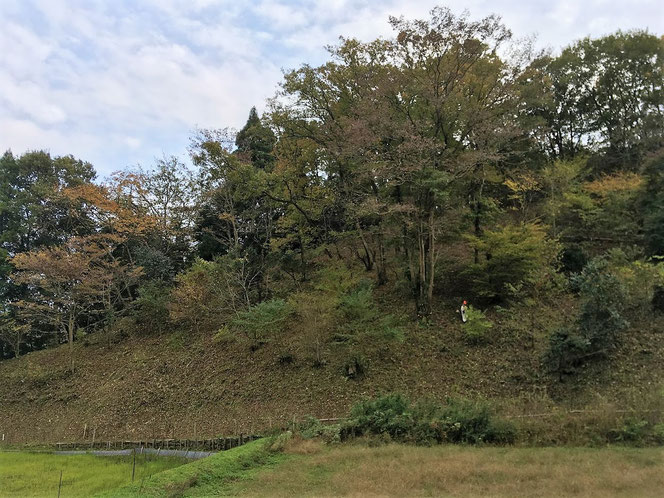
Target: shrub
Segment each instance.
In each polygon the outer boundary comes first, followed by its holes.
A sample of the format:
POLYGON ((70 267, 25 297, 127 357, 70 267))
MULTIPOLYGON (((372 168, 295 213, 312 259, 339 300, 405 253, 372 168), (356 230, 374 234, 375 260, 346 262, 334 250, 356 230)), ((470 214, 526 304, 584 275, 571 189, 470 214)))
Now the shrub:
POLYGON ((366 366, 366 361, 364 357, 360 355, 353 355, 344 363, 342 371, 344 376, 349 379, 358 379, 362 378, 365 374, 367 369, 366 366))
POLYGON ((211 262, 200 259, 195 260, 189 269, 177 275, 175 288, 172 290, 168 307, 171 319, 198 331, 204 328, 214 330, 245 305, 246 299, 241 298, 243 290, 239 287, 236 269, 238 262, 229 256, 224 256, 211 262))
POLYGON ((391 341, 404 342, 404 333, 397 317, 388 313, 382 313, 376 304, 373 297, 373 290, 369 282, 363 281, 357 288, 353 289, 347 294, 343 295, 339 300, 338 310, 342 316, 342 323, 341 330, 347 331, 352 335, 367 335, 379 339, 391 341))
POLYGON ((647 421, 633 418, 627 418, 619 428, 610 431, 609 436, 609 440, 613 442, 629 443, 634 444, 642 444, 650 435, 651 430, 647 421))
POLYGON ((387 436, 392 440, 428 445, 435 443, 448 442, 474 444, 485 443, 510 443, 515 440, 516 432, 514 426, 510 423, 497 419, 485 403, 462 400, 449 399, 442 405, 426 399, 413 404, 400 394, 390 394, 385 396, 359 402, 353 406, 349 419, 342 424, 341 433, 342 439, 366 435, 387 436))
POLYGON ((644 171, 647 179, 643 184, 641 204, 641 211, 643 214, 643 229, 646 247, 649 255, 664 255, 664 196, 662 195, 664 184, 664 154, 660 152, 652 159, 647 164, 644 171))
POLYGON ((620 332, 629 325, 622 315, 625 305, 626 297, 625 288, 616 275, 611 272, 605 258, 596 258, 585 267, 582 273, 573 277, 571 281, 580 294, 581 304, 580 313, 574 326, 556 330, 550 337, 549 347, 544 356, 544 363, 550 371, 557 372, 561 381, 563 374, 572 372, 588 358, 604 354, 618 342, 620 332))
POLYGON ((573 244, 564 248, 561 253, 560 262, 562 271, 568 274, 581 272, 583 268, 587 263, 588 259, 587 255, 581 246, 573 244))
POLYGON ((401 440, 405 439, 413 427, 413 419, 410 410, 410 402, 400 394, 389 394, 384 396, 357 402, 351 409, 350 417, 344 425, 342 435, 346 437, 353 436, 388 434, 394 439, 401 440))
POLYGON ((495 419, 486 403, 463 400, 448 399, 440 414, 439 419, 442 423, 442 430, 445 435, 445 440, 450 442, 476 444, 485 442, 490 443, 513 443, 516 436, 516 429, 512 424, 506 421, 495 419))
POLYGON ((589 342, 585 339, 575 330, 568 328, 561 328, 552 333, 549 339, 549 347, 544 356, 544 362, 548 370, 558 374, 560 381, 563 375, 573 373, 575 367, 579 365, 584 359, 589 347, 589 342))
POLYGON ((340 299, 339 308, 344 316, 348 321, 352 321, 360 323, 371 320, 375 314, 373 297, 371 287, 367 285, 363 285, 342 296, 340 299))
POLYGON ((213 337, 213 341, 217 344, 227 345, 228 344, 232 344, 235 340, 235 336, 231 332, 227 326, 221 326, 218 330, 213 337))
POLYGON ((341 442, 341 426, 338 424, 325 424, 313 417, 308 417, 299 427, 302 438, 307 439, 320 438, 328 443, 337 443, 341 442))
POLYGON ((486 335, 493 326, 493 324, 485 315, 485 313, 478 309, 473 308, 472 306, 469 306, 466 312, 467 320, 463 327, 464 336, 468 342, 475 344, 482 342, 486 339, 486 335))
POLYGON ((325 363, 326 347, 328 340, 335 323, 335 301, 322 292, 300 292, 291 295, 289 299, 290 304, 298 316, 302 331, 301 335, 302 341, 311 354, 314 366, 321 366, 325 363))
POLYGON ((143 330, 150 332, 162 332, 169 322, 169 309, 168 309, 170 289, 169 287, 160 282, 150 282, 142 285, 139 289, 139 296, 135 302, 135 310, 133 315, 135 324, 143 330))
POLYGON ((664 313, 664 285, 657 285, 654 289, 651 303, 654 310, 661 313, 664 313))
POLYGON ((283 299, 274 299, 262 302, 240 313, 230 322, 233 329, 242 333, 252 342, 252 347, 257 347, 266 342, 269 335, 273 335, 282 331, 287 319, 292 312, 291 308, 283 299))
POLYGON ((560 250, 558 244, 547 237, 545 228, 537 224, 523 224, 518 226, 510 225, 494 230, 488 230, 480 237, 470 237, 470 244, 485 255, 480 262, 470 265, 464 274, 471 284, 472 292, 477 296, 491 302, 502 302, 512 299, 520 299, 540 281, 548 277, 542 274, 553 270, 560 250))
POLYGON ((588 341, 590 349, 595 351, 612 347, 617 341, 619 332, 629 325, 622 315, 626 300, 625 288, 618 278, 610 271, 607 261, 602 258, 596 258, 587 265, 581 274, 576 277, 582 304, 578 322, 582 337, 588 341))

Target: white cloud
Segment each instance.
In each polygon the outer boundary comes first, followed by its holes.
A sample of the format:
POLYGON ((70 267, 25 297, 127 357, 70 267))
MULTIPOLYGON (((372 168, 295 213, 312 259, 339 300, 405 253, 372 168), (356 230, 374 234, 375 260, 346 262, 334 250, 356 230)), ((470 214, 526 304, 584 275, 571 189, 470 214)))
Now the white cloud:
MULTIPOLYGON (((296 0, 263 0, 259 2, 223 0, 96 0, 2 0, 3 27, 0 31, 0 152, 8 147, 18 154, 28 149, 47 148, 54 154, 72 154, 91 161, 104 174, 137 162, 150 163, 153 156, 184 154, 189 134, 196 127, 241 127, 252 104, 261 108, 266 98, 273 95, 281 78, 281 68, 290 69, 302 63, 320 64, 326 56, 323 46, 336 43, 340 34, 367 40, 391 35, 388 16, 425 17, 437 0, 296 0)), ((660 34, 664 31, 664 15, 658 1, 648 0, 618 3, 605 0, 591 0, 587 2, 498 0, 490 3, 478 0, 445 2, 458 14, 467 7, 475 18, 497 11, 519 38, 539 31, 540 44, 558 47, 588 34, 599 35, 621 28, 647 27, 660 34)))

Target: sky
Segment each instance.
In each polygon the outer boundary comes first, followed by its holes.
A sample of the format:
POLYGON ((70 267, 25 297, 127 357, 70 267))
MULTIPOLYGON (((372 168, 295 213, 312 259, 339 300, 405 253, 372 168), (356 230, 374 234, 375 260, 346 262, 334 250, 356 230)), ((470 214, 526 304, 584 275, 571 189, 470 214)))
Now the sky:
POLYGON ((664 8, 659 0, 501 0, 486 1, 370 0, 256 0, 0 0, 0 153, 10 148, 15 155, 42 148, 54 155, 72 155, 92 163, 102 177, 127 167, 153 165, 158 158, 174 155, 186 161, 189 138, 197 128, 242 128, 252 105, 264 111, 266 99, 275 95, 284 70, 294 69, 304 63, 316 65, 326 61, 325 46, 337 43, 339 36, 352 36, 365 41, 393 35, 388 20, 390 15, 424 19, 432 7, 443 4, 459 15, 466 8, 474 19, 496 12, 518 38, 537 37, 536 47, 556 50, 586 36, 599 36, 623 29, 646 28, 656 35, 664 35, 664 8))

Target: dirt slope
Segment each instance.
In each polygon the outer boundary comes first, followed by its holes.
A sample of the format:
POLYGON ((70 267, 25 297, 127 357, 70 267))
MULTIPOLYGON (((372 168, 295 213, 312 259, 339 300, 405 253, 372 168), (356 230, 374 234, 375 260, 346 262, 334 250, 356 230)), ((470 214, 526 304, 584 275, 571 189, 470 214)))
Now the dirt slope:
POLYGON ((515 322, 496 316, 491 341, 481 346, 466 345, 452 313, 436 318, 430 328, 411 326, 404 343, 384 343, 368 340, 352 345, 348 343, 328 346, 325 365, 314 369, 311 354, 301 334, 305 324, 294 324, 291 330, 252 353, 245 342, 217 343, 209 336, 187 336, 182 334, 126 339, 112 343, 100 335, 75 346, 75 373, 70 373, 66 347, 32 353, 17 360, 0 362, 0 430, 9 442, 50 442, 82 439, 86 425, 88 438, 93 430, 97 439, 189 437, 260 431, 272 426, 284 426, 307 415, 326 418, 343 416, 354 401, 380 392, 398 391, 414 397, 428 396, 441 399, 450 395, 491 398, 504 413, 528 413, 560 407, 581 407, 607 401, 622 406, 629 406, 664 382, 664 318, 652 319, 629 330, 619 351, 607 363, 591 365, 578 377, 561 384, 541 371, 540 360, 547 336, 531 330, 542 330, 564 312, 559 309, 540 309, 515 322), (361 354, 368 369, 363 379, 350 380, 343 376, 343 364, 355 354, 361 354), (288 354, 293 356, 291 364, 283 360, 288 354))

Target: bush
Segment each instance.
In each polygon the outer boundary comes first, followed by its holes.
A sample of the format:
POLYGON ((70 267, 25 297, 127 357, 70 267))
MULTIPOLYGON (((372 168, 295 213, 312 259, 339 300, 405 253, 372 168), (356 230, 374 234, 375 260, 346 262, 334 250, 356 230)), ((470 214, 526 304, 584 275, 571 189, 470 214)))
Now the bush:
POLYGON ((366 361, 363 356, 359 355, 353 355, 350 359, 345 362, 343 366, 342 372, 345 377, 349 379, 358 379, 362 378, 365 374, 367 369, 366 366, 366 361))
POLYGON ((342 316, 340 329, 352 335, 366 335, 381 340, 404 342, 404 333, 397 317, 388 313, 382 313, 376 304, 373 297, 373 290, 369 282, 363 281, 359 286, 341 297, 339 301, 338 309, 342 316))
POLYGON ((242 297, 242 290, 238 283, 237 268, 240 264, 230 256, 223 256, 211 262, 200 259, 195 260, 192 266, 176 276, 176 287, 172 290, 168 307, 171 319, 198 331, 202 329, 215 330, 225 322, 235 313, 245 305, 246 299, 242 297))
POLYGON ((609 271, 617 277, 623 286, 625 296, 624 311, 638 317, 645 313, 650 312, 656 290, 660 286, 664 285, 664 267, 649 261, 641 260, 642 254, 639 247, 625 249, 614 248, 606 252, 602 257, 607 262, 609 271))
POLYGON ((561 381, 563 374, 570 374, 574 372, 575 367, 581 364, 589 348, 589 342, 581 336, 577 331, 567 328, 561 328, 552 333, 549 340, 549 347, 544 356, 544 362, 548 370, 557 373, 561 381))
POLYGON ((169 302, 170 288, 160 282, 149 282, 142 285, 139 289, 139 296, 135 302, 135 310, 133 315, 135 324, 143 330, 151 332, 161 332, 165 329, 169 322, 169 311, 168 306, 169 302))
POLYGON ((291 308, 283 299, 272 299, 258 304, 245 311, 241 312, 230 322, 233 329, 243 334, 252 341, 252 347, 257 347, 263 344, 268 340, 268 336, 282 331, 287 319, 292 312, 291 308))
POLYGON ((557 372, 561 381, 563 373, 571 373, 588 358, 606 354, 619 341, 619 333, 629 325, 622 315, 627 298, 624 287, 616 275, 611 272, 607 261, 603 258, 596 258, 586 265, 582 273, 572 278, 572 283, 579 291, 581 302, 581 310, 574 326, 556 330, 550 337, 549 348, 544 357, 544 363, 550 371, 557 372))
POLYGON ((583 268, 588 262, 588 258, 583 248, 578 245, 571 245, 564 248, 561 253, 560 262, 562 271, 568 274, 581 272, 583 268))
POLYGON ((664 313, 664 285, 657 285, 654 289, 651 303, 654 310, 660 313, 664 313))
POLYGON ((511 423, 494 418, 489 408, 485 403, 460 400, 448 399, 442 410, 439 418, 444 424, 442 429, 445 435, 445 440, 450 442, 476 444, 485 442, 490 443, 513 443, 516 436, 516 429, 511 423))
POLYGON ((627 297, 624 287, 616 275, 611 272, 607 261, 602 258, 596 258, 587 265, 581 274, 575 277, 582 303, 580 316, 578 320, 581 336, 589 342, 589 346, 592 351, 610 348, 617 342, 619 333, 629 325, 622 315, 627 297))
POLYGON ((516 432, 514 426, 510 423, 497 419, 485 403, 449 399, 442 405, 431 401, 423 400, 413 404, 400 394, 390 394, 385 396, 359 402, 353 406, 349 419, 341 425, 341 439, 370 435, 383 437, 388 436, 392 440, 426 445, 445 442, 473 444, 488 443, 511 443, 515 440, 516 432))
POLYGON ((478 263, 470 265, 464 274, 471 284, 472 292, 478 297, 483 298, 490 302, 503 302, 513 299, 520 299, 540 281, 548 279, 543 273, 552 272, 560 252, 558 244, 547 237, 545 228, 536 224, 523 224, 518 226, 510 225, 494 230, 488 230, 480 237, 470 237, 471 245, 486 256, 478 263))
POLYGON ((476 309, 469 305, 466 312, 467 321, 463 326, 464 335, 467 341, 473 344, 477 344, 483 342, 486 338, 487 332, 493 327, 493 323, 485 316, 485 313, 480 310, 476 309))
POLYGON ((341 442, 341 426, 338 424, 325 424, 313 417, 309 417, 299 426, 301 438, 308 439, 319 438, 328 443, 337 443, 341 442))
POLYGON ((650 435, 651 429, 647 421, 633 418, 629 418, 624 421, 621 427, 610 431, 609 438, 611 442, 615 442, 637 444, 643 444, 650 435))

